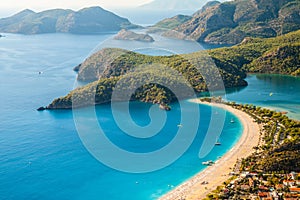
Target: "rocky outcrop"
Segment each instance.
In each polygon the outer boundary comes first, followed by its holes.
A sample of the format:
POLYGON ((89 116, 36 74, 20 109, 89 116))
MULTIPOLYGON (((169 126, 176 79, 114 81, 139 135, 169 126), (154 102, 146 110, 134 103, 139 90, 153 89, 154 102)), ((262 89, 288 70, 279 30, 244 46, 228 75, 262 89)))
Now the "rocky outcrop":
POLYGON ((146 34, 139 34, 132 31, 127 30, 123 29, 114 37, 114 39, 119 40, 126 40, 133 41, 150 42, 154 42, 154 40, 150 35, 146 34))
POLYGON ((160 104, 159 107, 162 111, 163 110, 170 111, 171 109, 172 108, 168 105, 164 104, 160 104))
POLYGON ((25 10, 18 13, 10 17, 0 19, 0 31, 10 33, 32 34, 49 33, 57 33, 90 34, 95 34, 112 31, 118 31, 123 28, 133 28, 137 27, 129 22, 129 20, 118 16, 113 13, 103 9, 100 7, 91 7, 89 8, 85 8, 75 12, 71 10, 58 9, 48 10, 42 12, 36 13, 30 10, 25 10))
POLYGON ((46 107, 40 107, 36 110, 39 111, 43 111, 47 109, 46 107))
POLYGON ((241 42, 246 37, 259 37, 266 38, 273 37, 300 29, 300 1, 292 0, 251 0, 247 1, 241 0, 231 1, 222 3, 216 2, 210 2, 194 14, 191 19, 175 28, 174 30, 183 34, 186 35, 185 38, 189 38, 201 42, 213 44, 236 44, 241 42))

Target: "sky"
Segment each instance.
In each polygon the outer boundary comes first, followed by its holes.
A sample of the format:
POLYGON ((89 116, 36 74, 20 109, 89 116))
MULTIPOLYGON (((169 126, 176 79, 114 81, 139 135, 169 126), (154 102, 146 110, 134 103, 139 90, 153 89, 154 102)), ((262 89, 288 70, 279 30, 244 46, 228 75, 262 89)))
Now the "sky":
POLYGON ((1 2, 0 7, 0 15, 2 16, 7 14, 11 14, 27 8, 36 11, 40 11, 48 9, 57 8, 67 8, 77 10, 85 7, 94 6, 100 6, 107 9, 113 8, 130 7, 136 7, 138 6, 153 1, 151 0, 5 0, 1 2))

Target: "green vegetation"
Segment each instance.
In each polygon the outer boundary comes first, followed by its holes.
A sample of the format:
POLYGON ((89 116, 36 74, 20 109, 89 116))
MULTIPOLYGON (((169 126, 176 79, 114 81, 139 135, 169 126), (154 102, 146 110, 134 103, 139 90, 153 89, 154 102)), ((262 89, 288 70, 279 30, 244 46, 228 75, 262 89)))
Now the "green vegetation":
MULTIPOLYGON (((78 107, 103 103, 110 101, 112 92, 115 88, 125 92, 132 92, 131 100, 137 100, 165 105, 177 100, 177 98, 186 98, 192 96, 194 92, 200 92, 207 91, 208 87, 214 89, 218 89, 222 88, 218 80, 215 64, 205 52, 199 52, 192 54, 184 55, 162 56, 149 56, 119 49, 103 49, 93 55, 75 69, 79 72, 78 78, 81 80, 98 80, 80 88, 76 89, 63 98, 59 98, 53 101, 47 108, 49 109, 68 108, 72 108, 72 100, 76 102, 74 107, 78 107), (200 71, 206 75, 211 75, 209 83, 206 83, 200 71), (174 87, 178 95, 173 94, 174 87), (192 90, 187 89, 189 84, 192 90), (119 81, 118 87, 115 85, 119 81)), ((245 86, 247 83, 243 80, 246 76, 245 73, 233 68, 217 63, 217 68, 225 87, 245 86)), ((127 96, 121 96, 116 99, 120 101, 126 100, 127 96)))
POLYGON ((116 84, 119 79, 117 78, 111 78, 109 79, 102 79, 100 80, 87 85, 88 86, 78 88, 72 91, 66 96, 62 98, 58 98, 53 101, 47 108, 48 109, 69 109, 73 107, 75 108, 78 107, 82 107, 97 104, 105 103, 110 101, 113 88, 116 84))
POLYGON ((263 142, 258 148, 260 151, 247 158, 243 161, 242 170, 244 170, 250 166, 254 169, 263 171, 268 173, 279 172, 283 172, 287 173, 291 171, 300 171, 300 122, 295 121, 290 119, 282 113, 278 112, 272 111, 268 109, 257 107, 253 105, 240 105, 230 104, 235 108, 242 110, 247 113, 255 119, 258 123, 262 124, 262 131, 263 133, 262 138, 263 142))
POLYGON ((256 73, 272 73, 294 75, 296 76, 299 75, 300 70, 300 31, 297 31, 284 35, 273 38, 266 39, 250 38, 245 38, 243 42, 235 46, 228 48, 213 49, 208 52, 216 62, 220 62, 225 63, 235 68, 243 70, 247 72, 256 73))
MULTIPOLYGON (((177 100, 175 95, 170 88, 183 88, 181 86, 187 84, 178 78, 178 74, 172 74, 171 71, 179 73, 191 86, 196 93, 200 92, 207 91, 208 87, 215 89, 219 89, 221 87, 213 67, 216 66, 222 78, 226 88, 241 86, 248 84, 243 80, 246 76, 246 72, 265 73, 276 73, 294 75, 299 75, 300 71, 300 56, 299 52, 300 36, 300 31, 296 31, 279 37, 266 39, 259 39, 247 38, 241 44, 231 47, 202 51, 184 55, 162 56, 148 56, 120 49, 104 49, 94 54, 73 70, 78 71, 78 80, 87 81, 97 81, 73 91, 65 97, 54 100, 47 109, 72 108, 72 96, 79 100, 75 107, 104 103, 110 101, 112 92, 117 82, 125 78, 127 84, 119 85, 124 92, 129 89, 132 93, 131 100, 137 100, 145 102, 150 102, 165 105, 177 100), (210 75, 212 80, 208 83, 202 75, 210 75), (170 83, 167 87, 164 83, 170 83), (142 82, 144 85, 137 85, 142 82), (88 98, 86 94, 91 94, 88 98)), ((192 93, 182 89, 180 98, 185 98, 190 97, 192 93)), ((125 99, 119 98, 120 101, 125 99)))
MULTIPOLYGON (((261 139, 253 154, 245 159, 242 159, 239 165, 239 176, 235 177, 232 177, 221 186, 207 196, 207 199, 232 199, 243 199, 250 196, 254 198, 262 195, 275 196, 281 193, 282 197, 290 198, 291 197, 296 198, 300 196, 290 191, 290 185, 285 183, 288 181, 297 187, 296 180, 300 180, 300 174, 294 172, 300 172, 300 122, 290 119, 280 112, 278 112, 252 105, 241 105, 234 102, 221 102, 247 113, 261 126, 260 135, 261 139)), ((220 102, 220 98, 203 98, 202 101, 216 101, 220 102)))

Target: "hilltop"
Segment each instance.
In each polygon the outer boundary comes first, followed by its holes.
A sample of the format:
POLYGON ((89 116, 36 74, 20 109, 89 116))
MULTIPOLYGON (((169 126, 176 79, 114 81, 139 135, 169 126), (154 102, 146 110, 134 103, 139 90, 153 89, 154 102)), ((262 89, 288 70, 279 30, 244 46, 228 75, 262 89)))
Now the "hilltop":
MULTIPOLYGON (((196 54, 167 56, 150 56, 120 49, 102 49, 94 54, 74 69, 78 72, 78 80, 85 81, 93 81, 92 83, 74 90, 64 97, 54 100, 46 109, 67 109, 72 108, 72 102, 76 101, 76 107, 79 107, 110 102, 112 93, 116 88, 117 82, 123 78, 124 82, 118 86, 120 91, 127 91, 135 88, 136 85, 140 85, 133 93, 130 99, 145 102, 149 102, 165 106, 172 102, 185 98, 190 97, 196 92, 208 91, 208 87, 215 89, 219 89, 223 87, 219 84, 217 76, 211 76, 212 79, 208 85, 201 74, 196 65, 202 68, 202 72, 205 71, 206 75, 217 73, 213 67, 215 64, 208 56, 205 52, 199 52, 196 54), (175 88, 180 96, 176 96, 170 88, 175 88), (158 84, 162 82, 168 85, 168 87, 158 84), (181 76, 175 74, 177 71, 181 76), (191 88, 186 85, 189 84, 191 88)), ((220 62, 216 66, 224 82, 225 87, 245 86, 247 83, 243 80, 246 76, 245 73, 235 68, 225 67, 220 62)), ((126 100, 126 97, 120 96, 117 101, 126 100)))
POLYGON ((132 28, 137 27, 130 23, 129 20, 118 16, 113 13, 103 9, 100 7, 90 7, 88 8, 84 8, 78 11, 69 10, 61 9, 55 9, 43 11, 37 13, 31 10, 26 9, 10 17, 0 19, 0 32, 13 33, 30 34, 53 33, 62 33, 85 34, 95 34, 112 31, 118 31, 124 28, 132 28))
MULTIPOLYGON (((226 88, 241 86, 245 86, 248 84, 244 80, 247 72, 266 73, 276 73, 294 75, 300 75, 300 62, 298 58, 300 55, 300 31, 296 31, 279 37, 267 39, 259 39, 247 38, 241 44, 231 47, 202 51, 184 55, 162 56, 152 56, 144 55, 120 49, 103 49, 97 52, 88 58, 74 69, 78 72, 78 80, 85 81, 93 81, 92 83, 74 90, 64 97, 54 100, 46 109, 67 109, 72 108, 72 98, 76 99, 78 107, 109 102, 113 91, 118 81, 127 76, 127 84, 121 85, 121 90, 125 91, 146 80, 147 84, 140 86, 131 97, 131 100, 136 100, 161 104, 166 105, 179 99, 169 89, 156 83, 162 80, 171 84, 170 86, 176 88, 181 88, 181 99, 192 96, 191 92, 182 88, 182 80, 158 67, 161 65, 177 71, 189 82, 195 92, 200 92, 207 91, 208 87, 202 75, 197 68, 193 64, 197 63, 208 74, 214 74, 212 66, 216 66, 222 78, 226 88), (132 70, 142 66, 142 68, 132 74, 132 70)), ((217 89, 221 87, 216 80, 210 83, 210 88, 217 89)), ((120 97, 120 101, 125 100, 120 97)))
POLYGON ((195 40, 199 42, 214 44, 238 44, 246 37, 268 38, 277 36, 298 30, 300 27, 300 16, 299 12, 300 8, 300 1, 296 0, 251 0, 247 1, 243 0, 236 0, 222 3, 214 1, 207 4, 193 15, 191 19, 177 26, 174 30, 185 35, 186 38, 195 40))

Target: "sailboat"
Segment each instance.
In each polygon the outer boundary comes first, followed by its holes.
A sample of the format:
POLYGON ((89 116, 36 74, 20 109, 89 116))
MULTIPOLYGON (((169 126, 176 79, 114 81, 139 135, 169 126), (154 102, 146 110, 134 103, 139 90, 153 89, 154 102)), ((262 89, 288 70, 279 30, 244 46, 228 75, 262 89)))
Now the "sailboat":
POLYGON ((178 124, 178 125, 176 126, 180 128, 184 126, 182 124, 178 124))
POLYGON ((230 123, 234 123, 235 121, 233 119, 232 117, 230 123))
POLYGON ((215 145, 221 145, 221 143, 219 139, 220 138, 218 138, 215 143, 215 145))

